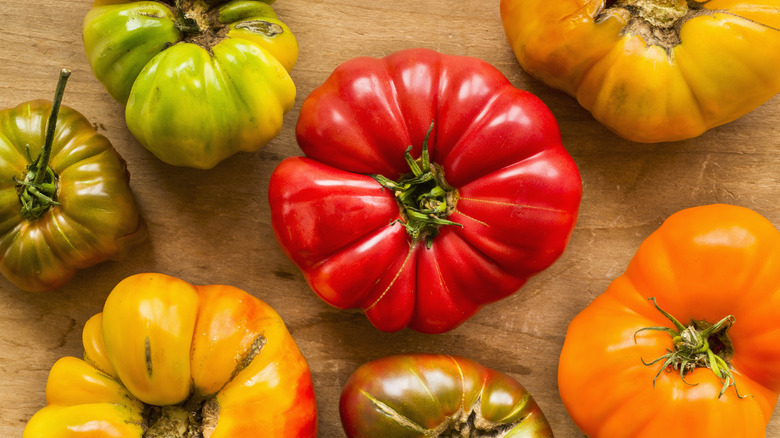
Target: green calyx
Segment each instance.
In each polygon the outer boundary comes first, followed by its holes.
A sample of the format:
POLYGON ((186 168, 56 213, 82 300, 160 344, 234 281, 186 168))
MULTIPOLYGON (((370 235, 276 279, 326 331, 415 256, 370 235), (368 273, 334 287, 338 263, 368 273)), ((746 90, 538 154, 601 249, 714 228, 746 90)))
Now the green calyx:
POLYGON ((455 189, 448 185, 444 177, 444 173, 440 166, 430 162, 428 143, 429 137, 433 127, 433 122, 426 134, 422 147, 422 153, 420 158, 416 160, 411 156, 411 144, 406 150, 404 156, 411 170, 411 174, 405 175, 397 181, 393 181, 381 175, 371 175, 383 187, 393 191, 400 208, 403 220, 399 220, 404 226, 414 242, 425 239, 427 248, 431 247, 433 238, 437 235, 442 225, 463 226, 446 219, 455 208, 457 193, 455 189))
POLYGON ((67 80, 71 74, 70 70, 63 69, 60 74, 50 115, 46 128, 44 145, 35 159, 30 156, 28 144, 27 151, 30 162, 22 179, 15 179, 17 192, 22 205, 20 213, 26 219, 30 220, 38 218, 51 207, 60 204, 56 201, 57 187, 57 176, 48 165, 51 152, 57 119, 67 80))
POLYGON ((710 369, 721 381, 723 385, 718 395, 719 399, 729 387, 733 386, 738 397, 743 398, 747 396, 739 395, 729 361, 733 354, 733 345, 726 332, 735 321, 735 317, 731 315, 727 316, 715 324, 711 324, 703 321, 691 321, 690 325, 684 327, 676 318, 659 307, 654 297, 652 297, 653 304, 662 314, 674 324, 675 329, 667 327, 649 327, 638 330, 634 336, 640 332, 647 330, 662 331, 667 333, 672 337, 673 349, 666 354, 648 363, 643 361, 645 365, 649 366, 663 361, 663 365, 653 380, 653 386, 663 370, 679 372, 682 379, 686 384, 685 375, 694 369, 702 367, 710 369))

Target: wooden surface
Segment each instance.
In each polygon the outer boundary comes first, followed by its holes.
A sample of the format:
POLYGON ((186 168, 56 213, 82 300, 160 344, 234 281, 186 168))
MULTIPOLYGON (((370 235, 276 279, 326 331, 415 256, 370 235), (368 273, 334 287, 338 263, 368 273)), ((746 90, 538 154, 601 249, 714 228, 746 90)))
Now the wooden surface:
MULTIPOLYGON (((503 35, 497 1, 477 0, 278 0, 276 11, 298 37, 301 55, 292 75, 299 90, 295 108, 286 117, 282 134, 258 153, 237 155, 208 172, 172 167, 162 163, 136 143, 124 124, 123 107, 113 101, 88 68, 81 41, 81 24, 91 0, 0 0, 0 109, 36 98, 51 99, 59 69, 65 66, 73 71, 64 103, 83 113, 128 161, 133 189, 149 227, 150 239, 121 262, 108 262, 80 272, 72 282, 57 292, 39 295, 24 293, 0 276, 0 437, 20 436, 27 419, 44 404, 45 379, 53 362, 63 355, 81 356, 80 332, 86 319, 101 310, 104 299, 115 284, 128 275, 145 271, 163 272, 199 284, 225 283, 247 290, 270 304, 281 314, 311 365, 320 409, 320 437, 342 437, 337 407, 341 384, 360 363, 399 352, 434 352, 463 355, 515 376, 534 394, 559 437, 582 437, 562 406, 556 387, 557 360, 569 321, 623 271, 640 242, 673 212, 692 206, 721 202, 748 206, 780 225, 780 97, 776 97, 743 118, 690 141, 653 145, 633 144, 618 138, 594 121, 573 99, 530 78, 520 69, 503 35), (488 307, 453 332, 431 337, 406 330, 392 334, 379 333, 358 311, 339 311, 326 305, 310 291, 295 266, 284 257, 271 232, 267 190, 270 173, 282 158, 300 154, 293 135, 301 101, 340 63, 358 55, 381 56, 410 47, 427 47, 447 53, 481 57, 496 66, 517 86, 539 95, 559 120, 565 144, 581 169, 584 191, 580 217, 567 252, 552 268, 531 280, 518 294, 488 307)), ((780 437, 780 416, 776 410, 766 436, 780 437)))

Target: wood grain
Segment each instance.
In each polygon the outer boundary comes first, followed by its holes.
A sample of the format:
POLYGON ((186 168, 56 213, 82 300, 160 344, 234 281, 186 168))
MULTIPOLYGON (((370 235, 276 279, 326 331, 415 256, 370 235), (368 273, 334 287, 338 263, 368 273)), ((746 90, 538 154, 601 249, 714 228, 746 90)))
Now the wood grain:
MULTIPOLYGON (((118 280, 137 272, 158 271, 201 284, 227 283, 248 291, 269 303, 282 315, 312 368, 320 411, 320 436, 342 438, 337 406, 342 383, 357 366, 368 360, 399 352, 431 352, 463 355, 517 377, 535 396, 559 437, 582 437, 561 404, 556 385, 557 360, 568 322, 623 271, 640 242, 672 213, 688 207, 712 203, 732 203, 752 208, 780 225, 780 98, 776 97, 744 117, 689 141, 645 146, 621 140, 600 125, 571 98, 532 79, 520 69, 503 35, 497 1, 467 0, 452 2, 437 0, 278 0, 277 13, 299 37, 300 57, 292 75, 299 90, 295 108, 286 117, 282 134, 258 153, 237 155, 209 171, 176 168, 161 163, 136 142, 125 126, 122 106, 111 99, 89 69, 81 42, 81 22, 91 4, 89 0, 0 0, 0 109, 36 98, 51 98, 59 69, 65 66, 73 71, 64 103, 82 112, 128 161, 133 189, 149 227, 150 239, 121 262, 108 262, 80 272, 72 282, 57 292, 37 295, 20 291, 0 277, 0 436, 20 436, 28 418, 45 403, 44 389, 49 367, 62 355, 81 356, 80 332, 86 319, 101 310, 104 299, 118 280), (267 187, 271 172, 282 158, 301 154, 293 136, 301 101, 340 63, 357 55, 381 56, 410 47, 426 47, 447 53, 481 57, 496 66, 517 86, 537 94, 558 117, 565 144, 580 168, 585 189, 580 217, 567 252, 552 268, 531 280, 523 289, 505 301, 489 306, 459 328, 447 334, 428 336, 405 330, 391 335, 374 330, 360 312, 334 310, 316 297, 278 247, 271 231, 267 187)), ((766 436, 780 436, 780 419, 776 411, 766 436)))

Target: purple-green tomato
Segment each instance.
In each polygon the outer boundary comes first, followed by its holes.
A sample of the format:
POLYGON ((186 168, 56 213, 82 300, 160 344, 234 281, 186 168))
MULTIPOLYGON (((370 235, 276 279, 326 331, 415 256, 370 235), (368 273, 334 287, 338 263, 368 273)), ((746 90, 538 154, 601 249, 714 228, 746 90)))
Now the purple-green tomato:
POLYGON ((553 434, 547 420, 532 396, 517 380, 502 372, 487 368, 469 359, 454 356, 434 354, 403 354, 378 359, 362 365, 350 376, 343 389, 340 401, 340 413, 343 427, 348 438, 408 438, 491 437, 514 438, 551 438, 553 434))

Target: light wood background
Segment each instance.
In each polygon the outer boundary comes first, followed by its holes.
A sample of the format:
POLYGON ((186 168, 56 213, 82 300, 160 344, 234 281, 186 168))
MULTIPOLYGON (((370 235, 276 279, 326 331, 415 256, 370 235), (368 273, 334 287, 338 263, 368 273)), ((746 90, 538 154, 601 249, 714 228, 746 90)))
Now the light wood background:
MULTIPOLYGON (((125 126, 122 106, 113 101, 88 68, 81 41, 81 23, 91 0, 0 0, 0 109, 29 100, 52 97, 60 67, 73 70, 64 103, 82 112, 128 161, 133 189, 149 227, 150 239, 121 262, 108 262, 80 272, 64 289, 48 294, 25 294, 0 276, 0 437, 20 436, 28 418, 45 404, 44 385, 51 365, 62 355, 81 356, 80 332, 86 319, 101 310, 105 297, 116 283, 133 273, 157 271, 200 284, 226 283, 247 290, 270 304, 282 315, 311 366, 320 410, 320 437, 343 437, 337 409, 341 385, 361 362, 399 352, 436 352, 466 356, 516 377, 535 395, 558 437, 582 437, 561 404, 556 385, 557 360, 569 321, 623 271, 641 241, 672 213, 688 207, 712 203, 730 203, 752 208, 780 225, 780 98, 776 97, 739 120, 689 141, 648 146, 623 141, 601 126, 571 98, 532 79, 520 69, 504 37, 497 0, 278 0, 276 11, 299 38, 300 58, 292 74, 299 90, 295 108, 286 117, 282 134, 258 153, 234 156, 208 172, 169 166, 157 160, 136 142, 125 126), (566 254, 550 269, 536 277, 514 296, 488 307, 454 331, 433 337, 406 330, 389 335, 374 329, 360 312, 331 309, 311 292, 293 264, 284 257, 271 232, 267 190, 270 173, 282 158, 300 154, 293 135, 301 101, 341 62, 359 55, 381 56, 410 47, 426 47, 446 53, 481 57, 496 66, 517 86, 539 95, 559 120, 565 144, 580 168, 584 189, 580 217, 566 254)), ((777 410, 766 434, 770 437, 780 437, 780 417, 777 410)))

